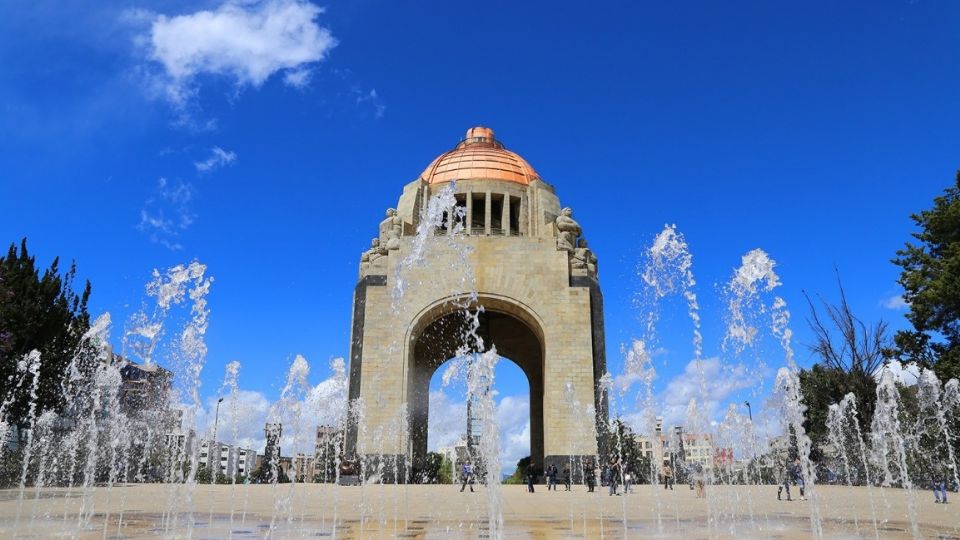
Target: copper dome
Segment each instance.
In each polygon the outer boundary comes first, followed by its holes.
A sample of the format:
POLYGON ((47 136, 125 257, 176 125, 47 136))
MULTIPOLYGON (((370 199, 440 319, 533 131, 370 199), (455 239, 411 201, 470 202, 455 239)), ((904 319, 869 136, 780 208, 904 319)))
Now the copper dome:
POLYGON ((495 138, 493 130, 487 127, 477 126, 467 130, 465 138, 453 149, 439 156, 421 173, 420 178, 430 184, 469 179, 485 179, 507 181, 528 185, 531 181, 539 179, 539 175, 528 162, 515 153, 505 149, 502 143, 495 138))

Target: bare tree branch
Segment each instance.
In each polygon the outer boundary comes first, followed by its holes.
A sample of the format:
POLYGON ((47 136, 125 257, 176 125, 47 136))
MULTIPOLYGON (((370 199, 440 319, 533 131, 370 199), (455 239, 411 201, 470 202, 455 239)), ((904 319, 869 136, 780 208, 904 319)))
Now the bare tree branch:
POLYGON ((831 304, 818 295, 822 308, 826 313, 826 321, 822 318, 815 304, 805 290, 803 293, 810 309, 807 321, 814 334, 814 343, 806 346, 820 358, 821 363, 827 367, 847 372, 871 375, 883 364, 885 351, 889 343, 888 330, 888 322, 881 320, 874 325, 868 325, 855 316, 849 305, 839 274, 835 269, 840 297, 840 304, 831 304))

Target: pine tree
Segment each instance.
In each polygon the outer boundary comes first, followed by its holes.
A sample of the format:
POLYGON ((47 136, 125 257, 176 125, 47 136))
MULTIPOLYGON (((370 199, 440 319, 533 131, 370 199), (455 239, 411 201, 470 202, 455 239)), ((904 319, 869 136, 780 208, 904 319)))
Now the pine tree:
POLYGON ((76 273, 76 264, 72 264, 67 272, 61 276, 58 257, 41 275, 36 266, 35 257, 29 255, 25 237, 18 248, 12 243, 7 254, 0 258, 0 382, 0 401, 12 400, 7 412, 7 420, 24 428, 29 404, 29 390, 32 380, 27 380, 14 395, 18 362, 31 350, 38 350, 41 354, 36 411, 59 410, 62 405, 61 384, 63 374, 89 325, 87 307, 91 286, 88 280, 80 296, 72 288, 76 273))
POLYGON ((907 317, 914 329, 896 333, 895 340, 901 360, 915 361, 925 366, 931 366, 942 380, 960 376, 960 171, 958 171, 955 184, 934 200, 933 208, 910 216, 921 231, 912 234, 917 243, 907 243, 892 262, 902 268, 899 281, 905 291, 903 298, 909 306, 907 317))

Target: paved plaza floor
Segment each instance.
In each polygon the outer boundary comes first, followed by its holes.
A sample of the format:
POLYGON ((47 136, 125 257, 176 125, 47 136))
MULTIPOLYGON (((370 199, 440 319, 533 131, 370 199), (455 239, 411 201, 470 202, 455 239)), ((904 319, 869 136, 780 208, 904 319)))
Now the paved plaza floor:
POLYGON ((571 492, 548 492, 543 485, 530 495, 524 486, 502 486, 499 498, 493 497, 486 487, 478 486, 475 493, 459 493, 459 486, 387 486, 341 487, 313 484, 274 486, 199 486, 191 492, 181 485, 131 485, 97 489, 92 493, 63 489, 26 490, 21 501, 19 490, 0 491, 0 538, 144 538, 162 536, 177 538, 286 538, 317 537, 351 539, 370 538, 489 538, 497 536, 488 521, 490 500, 500 500, 503 519, 502 537, 513 539, 583 538, 811 538, 814 534, 812 514, 819 514, 825 538, 913 538, 915 532, 924 538, 960 539, 960 498, 946 505, 935 504, 930 491, 830 486, 818 486, 815 501, 777 501, 775 486, 712 486, 706 499, 698 499, 686 485, 669 492, 646 485, 636 486, 631 494, 612 497, 603 488, 592 494, 576 485, 571 492))

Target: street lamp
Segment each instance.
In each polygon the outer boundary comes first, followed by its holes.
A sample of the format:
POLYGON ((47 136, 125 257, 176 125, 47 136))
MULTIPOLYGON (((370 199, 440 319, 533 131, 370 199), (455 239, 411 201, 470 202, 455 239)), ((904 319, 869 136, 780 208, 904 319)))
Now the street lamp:
POLYGON ((213 437, 213 442, 216 443, 218 432, 218 423, 219 409, 220 403, 225 399, 221 397, 218 400, 216 407, 215 420, 214 432, 213 437))
MULTIPOLYGON (((750 430, 751 446, 753 457, 751 463, 756 471, 757 464, 757 460, 755 442, 753 431, 752 420, 752 412, 751 405, 749 401, 743 401, 748 410, 748 414, 750 422, 750 430)), ((757 476, 757 483, 759 484, 760 480, 757 476)))

